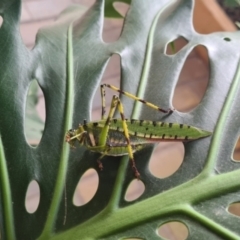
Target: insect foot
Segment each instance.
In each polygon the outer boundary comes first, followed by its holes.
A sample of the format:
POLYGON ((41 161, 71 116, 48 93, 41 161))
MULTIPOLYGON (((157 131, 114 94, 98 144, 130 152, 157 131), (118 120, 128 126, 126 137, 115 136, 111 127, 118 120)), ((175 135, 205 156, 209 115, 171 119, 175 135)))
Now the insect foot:
MULTIPOLYGON (((70 132, 66 133, 65 140, 65 141, 69 143, 71 139, 71 137, 69 133, 70 132)), ((69 129, 69 131, 70 131, 70 130, 69 129)))
POLYGON ((175 108, 169 108, 168 111, 169 114, 172 114, 175 110, 175 108))
POLYGON ((139 180, 140 180, 140 175, 139 171, 138 171, 134 161, 133 159, 132 164, 132 169, 136 178, 139 180))
POLYGON ((103 165, 100 159, 97 160, 97 161, 99 169, 102 171, 103 169, 103 165))
POLYGON ((136 167, 132 167, 133 170, 136 178, 139 180, 140 180, 140 174, 136 167))

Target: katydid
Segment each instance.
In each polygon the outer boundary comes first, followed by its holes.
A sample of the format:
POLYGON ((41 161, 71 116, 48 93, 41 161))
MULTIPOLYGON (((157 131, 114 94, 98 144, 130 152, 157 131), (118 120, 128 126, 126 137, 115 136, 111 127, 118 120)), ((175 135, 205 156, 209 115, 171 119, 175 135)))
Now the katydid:
POLYGON ((84 145, 88 150, 102 154, 97 161, 100 169, 102 170, 103 166, 100 160, 105 156, 118 156, 129 155, 134 173, 136 178, 140 178, 140 174, 137 169, 133 155, 134 152, 138 151, 147 146, 162 141, 180 141, 184 142, 206 137, 211 135, 211 132, 206 131, 195 127, 184 124, 144 120, 125 119, 123 106, 118 96, 114 95, 112 99, 111 106, 107 118, 105 117, 106 113, 105 108, 105 87, 111 88, 111 89, 116 91, 144 104, 156 110, 166 113, 172 113, 174 109, 163 109, 155 105, 137 97, 127 92, 121 90, 111 85, 103 84, 101 86, 102 108, 102 119, 98 121, 86 123, 86 119, 76 130, 70 129, 66 135, 66 140, 72 148, 77 141, 80 145, 84 145), (122 119, 116 119, 112 117, 118 108, 121 118, 122 119))

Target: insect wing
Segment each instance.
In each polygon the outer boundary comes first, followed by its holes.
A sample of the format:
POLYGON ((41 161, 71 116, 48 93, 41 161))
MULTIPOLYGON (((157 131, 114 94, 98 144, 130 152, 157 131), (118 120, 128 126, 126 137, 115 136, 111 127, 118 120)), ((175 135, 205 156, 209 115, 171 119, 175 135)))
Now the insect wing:
MULTIPOLYGON (((127 126, 128 126, 129 134, 132 136, 143 138, 154 141, 162 141, 166 140, 175 141, 182 141, 193 140, 209 136, 211 133, 207 131, 185 124, 171 123, 152 121, 140 120, 135 120, 126 120, 127 126)), ((111 124, 110 129, 113 130, 122 131, 122 123, 120 119, 114 119, 111 124)))

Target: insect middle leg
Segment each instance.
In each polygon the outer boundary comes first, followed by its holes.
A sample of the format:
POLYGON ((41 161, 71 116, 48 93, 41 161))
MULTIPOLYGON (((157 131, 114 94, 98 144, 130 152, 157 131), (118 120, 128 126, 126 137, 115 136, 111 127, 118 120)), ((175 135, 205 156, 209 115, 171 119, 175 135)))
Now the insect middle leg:
POLYGON ((153 104, 135 96, 133 94, 123 91, 120 89, 112 85, 106 84, 102 84, 101 87, 102 105, 102 119, 104 119, 105 109, 105 87, 107 87, 120 93, 127 96, 128 97, 136 101, 138 101, 158 111, 165 113, 171 113, 175 110, 170 108, 168 109, 163 109, 153 104))
POLYGON ((103 165, 101 161, 103 157, 105 157, 111 149, 111 146, 107 146, 107 148, 106 149, 98 159, 97 161, 99 169, 102 171, 103 169, 103 165))

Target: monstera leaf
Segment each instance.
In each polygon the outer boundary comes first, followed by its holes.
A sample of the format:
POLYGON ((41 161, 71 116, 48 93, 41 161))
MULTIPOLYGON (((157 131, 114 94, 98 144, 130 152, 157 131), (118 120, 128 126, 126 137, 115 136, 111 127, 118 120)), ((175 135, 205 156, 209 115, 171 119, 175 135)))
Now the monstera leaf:
POLYGON ((192 25, 193 2, 189 0, 144 0, 132 1, 126 18, 121 36, 117 42, 107 44, 102 41, 101 35, 104 13, 104 1, 100 0, 85 14, 80 6, 73 6, 64 11, 53 25, 39 31, 34 49, 29 52, 22 42, 18 29, 21 3, 19 0, 2 0, 0 5, 3 24, 0 30, 0 47, 1 51, 0 72, 0 141, 0 233, 2 239, 117 239, 125 237, 137 237, 141 239, 159 239, 155 231, 160 225, 171 220, 181 221, 188 227, 190 239, 240 239, 240 219, 227 211, 229 204, 239 201, 240 177, 239 163, 232 160, 233 147, 239 135, 240 101, 239 51, 240 41, 240 33, 217 33, 206 35, 201 35, 195 32, 192 25), (166 179, 159 179, 152 176, 148 169, 148 161, 152 149, 145 149, 135 156, 142 180, 145 185, 145 192, 135 202, 125 202, 124 197, 128 185, 134 177, 128 163, 128 157, 104 158, 104 171, 99 171, 96 166, 97 155, 91 153, 81 146, 70 153, 69 146, 63 141, 66 131, 86 119, 91 120, 90 114, 92 99, 99 86, 107 62, 114 53, 119 54, 121 58, 121 88, 138 96, 166 108, 171 107, 172 96, 182 67, 186 58, 193 48, 201 44, 207 48, 210 60, 211 75, 207 90, 200 104, 190 112, 184 113, 176 111, 168 116, 150 110, 123 98, 126 115, 135 118, 184 123, 200 127, 213 132, 212 137, 185 144, 185 155, 183 163, 176 173, 166 179), (25 138, 24 121, 26 100, 29 87, 33 80, 37 81, 44 94, 46 105, 46 123, 40 144, 34 148, 28 145, 25 138), (96 193, 92 200, 83 206, 77 207, 72 204, 72 197, 80 176, 89 168, 96 168, 99 176, 99 185, 96 193), (37 211, 32 214, 27 213, 24 205, 27 186, 33 178, 39 183, 41 196, 37 211), (165 54, 166 45, 181 35, 190 42, 172 57, 165 54), (63 223, 67 211, 67 220, 63 223))

